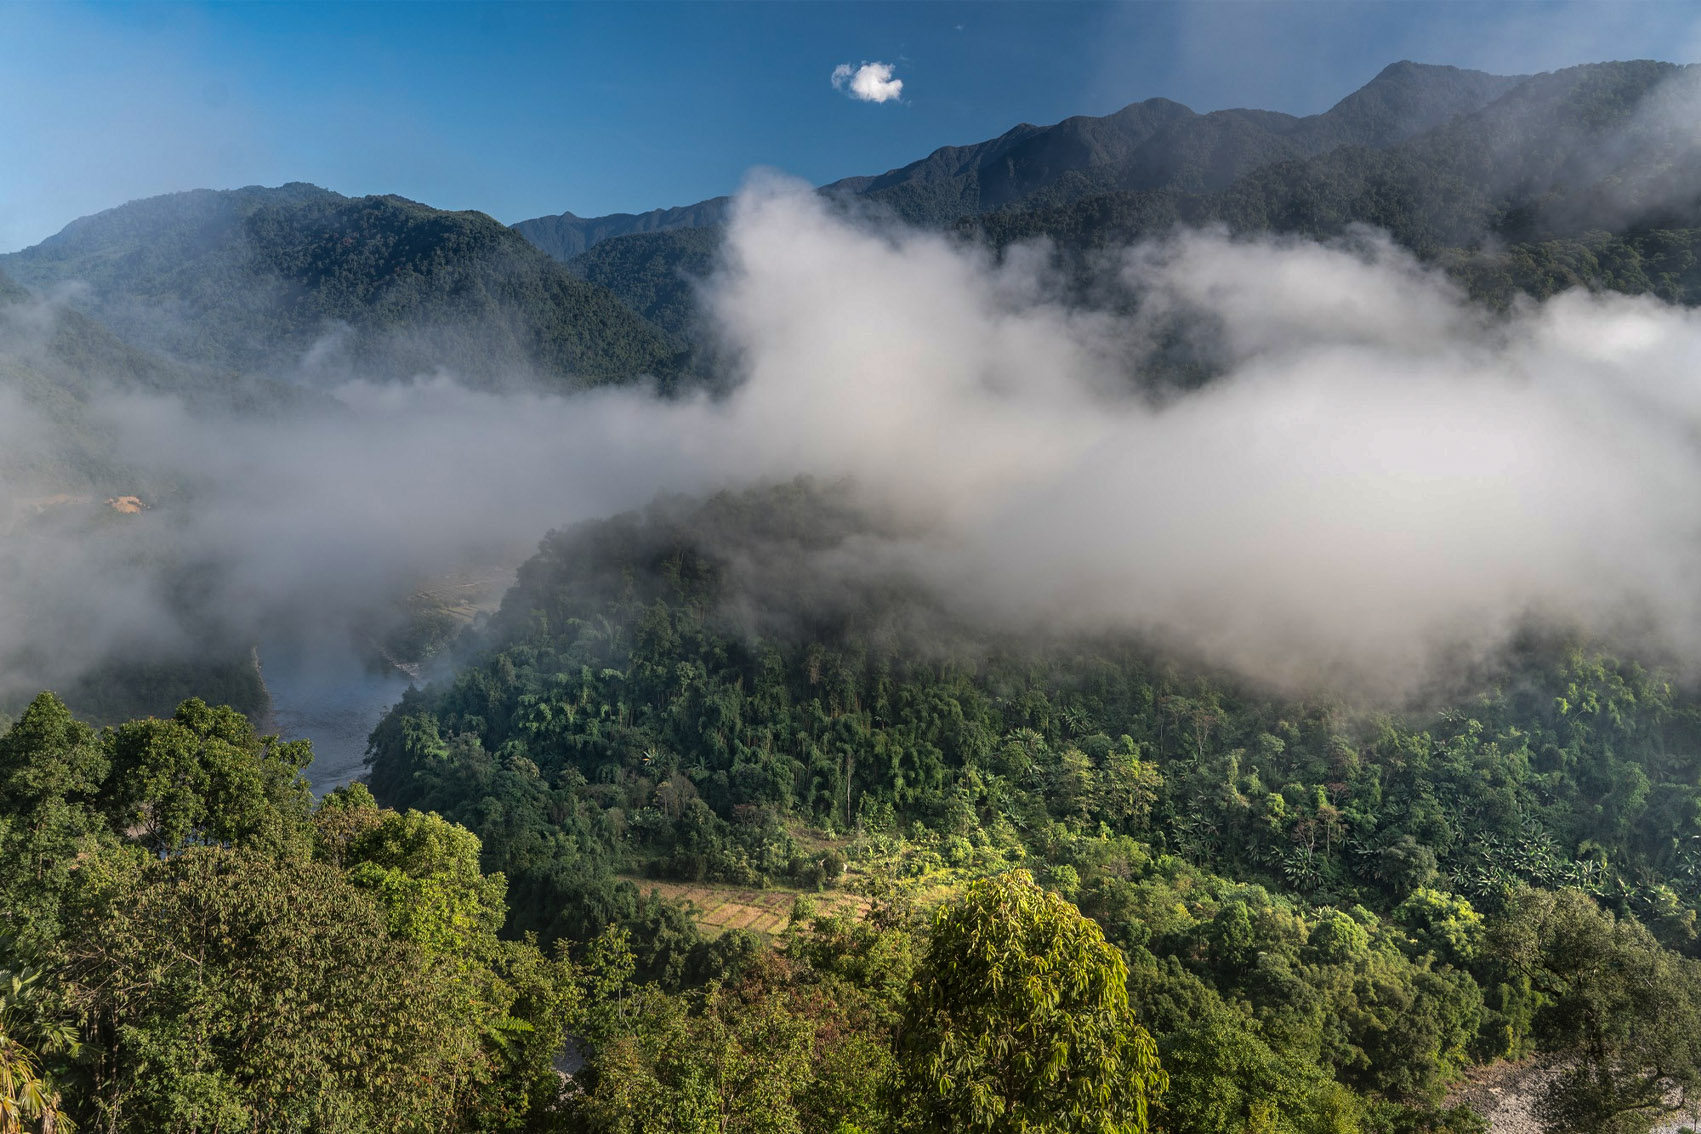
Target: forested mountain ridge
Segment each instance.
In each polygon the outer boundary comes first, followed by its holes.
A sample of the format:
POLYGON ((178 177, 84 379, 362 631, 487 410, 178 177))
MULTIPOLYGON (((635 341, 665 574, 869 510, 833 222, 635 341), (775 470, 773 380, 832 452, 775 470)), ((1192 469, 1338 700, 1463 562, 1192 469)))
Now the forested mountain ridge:
POLYGON ((581 218, 569 212, 520 221, 511 226, 529 241, 554 258, 565 261, 606 240, 621 236, 673 229, 711 226, 723 223, 729 214, 731 197, 716 197, 693 205, 653 210, 638 214, 621 213, 592 218, 581 218))
POLYGON ((697 330, 696 283, 708 277, 715 263, 725 229, 718 226, 675 229, 629 235, 602 241, 568 261, 569 270, 608 289, 622 301, 656 325, 678 345, 689 345, 697 330))
POLYGON ((1681 122, 1670 120, 1662 100, 1685 92, 1695 73, 1669 64, 1633 62, 1581 66, 1532 78, 1487 107, 1387 149, 1344 147, 1307 160, 1279 162, 1257 169, 1220 193, 1120 192, 1022 210, 1005 210, 963 223, 1001 244, 1042 234, 1072 247, 1108 246, 1160 232, 1174 225, 1221 223, 1238 232, 1270 231, 1329 237, 1354 224, 1375 225, 1420 254, 1493 243, 1575 238, 1589 232, 1621 233, 1696 225, 1698 200, 1693 179, 1699 152, 1681 122))
MULTIPOLYGON (((821 192, 877 202, 911 223, 938 226, 968 215, 1015 204, 1045 189, 1055 198, 1113 189, 1141 190, 1173 186, 1188 191, 1217 191, 1260 164, 1317 154, 1341 145, 1387 146, 1482 107, 1523 79, 1405 61, 1390 65, 1365 86, 1321 114, 1299 117, 1271 111, 1236 109, 1199 114, 1169 99, 1152 98, 1103 117, 1075 116, 1046 127, 1022 123, 994 139, 967 145, 942 147, 926 157, 882 174, 844 178, 824 186, 821 192)), ((587 219, 568 213, 522 221, 513 227, 550 254, 566 261, 608 239, 629 234, 717 224, 725 220, 729 199, 722 197, 684 207, 587 219)))
MULTIPOLYGON (((1044 235, 1069 248, 1116 243, 1185 223, 1225 223, 1238 230, 1331 233, 1358 222, 1387 227, 1401 242, 1432 256, 1492 237, 1519 245, 1493 262, 1461 265, 1485 292, 1549 288, 1582 278, 1674 295, 1690 242, 1679 238, 1604 249, 1598 239, 1558 249, 1522 247, 1556 238, 1582 240, 1581 216, 1679 228, 1688 207, 1680 193, 1691 167, 1670 144, 1623 148, 1597 171, 1598 141, 1623 125, 1652 88, 1677 71, 1663 64, 1602 64, 1526 79, 1400 62, 1323 114, 1303 118, 1258 111, 1195 112, 1152 99, 1105 118, 1072 118, 1049 128, 1022 126, 983 144, 950 148, 878 177, 846 179, 825 190, 879 203, 917 224, 952 224, 999 244, 1044 235)), ((573 385, 676 372, 691 335, 691 278, 707 272, 727 201, 610 219, 538 218, 506 230, 480 213, 446 213, 394 197, 351 198, 296 182, 276 189, 202 190, 136 202, 78 221, 35 247, 0 257, 0 268, 40 292, 80 283, 65 299, 130 342, 227 382, 231 372, 418 373, 446 366, 488 383, 529 368, 573 385), (529 234, 557 258, 587 246, 563 273, 516 234, 529 234)))
POLYGON ((946 224, 963 216, 1016 205, 1039 193, 1056 200, 1111 189, 1140 190, 1168 188, 1201 193, 1223 189, 1251 170, 1275 161, 1313 156, 1346 144, 1383 148, 1483 107, 1522 79, 1404 62, 1391 65, 1365 86, 1326 112, 1302 118, 1270 111, 1235 109, 1201 114, 1161 97, 1134 104, 1105 118, 1073 117, 1050 127, 1019 126, 999 138, 971 146, 944 148, 924 159, 877 177, 850 179, 826 186, 823 192, 848 192, 884 205, 912 224, 946 224))
MULTIPOLYGON (((1693 104, 1695 71, 1671 64, 1639 61, 1587 65, 1509 81, 1503 94, 1428 129, 1403 132, 1390 124, 1423 120, 1392 113, 1377 104, 1413 75, 1433 83, 1435 69, 1396 65, 1325 115, 1295 122, 1327 122, 1340 143, 1307 157, 1282 156, 1248 169, 1225 186, 1210 191, 1178 181, 1140 188, 1088 184, 1074 173, 1011 204, 949 221, 951 231, 996 248, 1042 238, 1060 248, 1073 272, 1085 267, 1074 254, 1163 236, 1180 226, 1221 225, 1238 234, 1275 233, 1331 238, 1362 224, 1383 230, 1423 258, 1450 269, 1475 295, 1502 307, 1520 292, 1541 297, 1575 286, 1654 294, 1685 303, 1700 301, 1701 158, 1682 108, 1693 104), (1352 139, 1374 136, 1374 124, 1384 142, 1373 146, 1352 139)), ((711 271, 716 243, 702 234, 678 230, 608 240, 573 259, 572 269, 609 289, 677 336, 688 324, 688 281, 711 271)), ((1487 78, 1463 72, 1468 95, 1493 92, 1487 78)), ((901 181, 892 192, 918 193, 923 182, 901 181)))
POLYGON ((675 354, 656 330, 601 288, 575 277, 484 213, 448 213, 396 197, 349 198, 298 182, 275 189, 204 190, 136 202, 75 222, 57 236, 0 260, 16 281, 43 292, 78 283, 64 300, 92 314, 128 340, 193 365, 266 374, 354 371, 403 376, 449 368, 486 385, 534 372, 555 383, 582 385, 672 371, 675 354))

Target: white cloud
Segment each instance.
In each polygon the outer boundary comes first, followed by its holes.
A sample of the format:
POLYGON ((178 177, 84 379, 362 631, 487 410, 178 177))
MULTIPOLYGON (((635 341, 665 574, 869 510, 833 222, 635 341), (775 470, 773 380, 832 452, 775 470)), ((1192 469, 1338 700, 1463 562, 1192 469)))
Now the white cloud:
POLYGON ((903 81, 892 77, 893 64, 879 62, 864 62, 857 68, 848 63, 842 63, 833 70, 831 80, 834 88, 857 100, 876 103, 882 103, 898 100, 902 95, 903 81))
MULTIPOLYGON (((643 505, 658 493, 698 494, 805 474, 855 490, 896 532, 825 550, 807 565, 827 584, 889 572, 931 586, 946 610, 998 628, 1140 633, 1269 682, 1379 693, 1414 689, 1454 657, 1488 654, 1530 617, 1609 636, 1647 629, 1647 647, 1701 675, 1701 535, 1692 506, 1701 480, 1700 313, 1647 298, 1570 292, 1493 317, 1471 305, 1447 279, 1378 237, 1330 244, 1191 233, 1106 255, 1141 300, 1136 314, 1073 308, 1059 294, 1042 248, 993 257, 936 233, 886 229, 839 215, 803 183, 756 182, 735 207, 720 266, 700 290, 730 391, 662 399, 637 386, 558 396, 473 391, 446 379, 334 388, 339 411, 225 421, 153 395, 93 398, 89 436, 140 479, 89 492, 82 513, 33 510, 56 490, 21 480, 19 466, 54 470, 52 423, 0 388, 0 695, 34 692, 99 656, 163 656, 206 637, 182 618, 184 580, 194 580, 193 613, 256 640, 275 627, 330 637, 415 584, 480 563, 518 561, 544 529, 643 505), (1171 317, 1210 336, 1215 380, 1153 400, 1129 388, 1125 363, 1168 335, 1171 317), (102 496, 166 485, 145 515, 111 523, 102 496)), ((15 322, 0 328, 5 356, 32 337, 15 322)))
POLYGON ((1701 602, 1691 582, 1701 570, 1701 535, 1685 513, 1701 480, 1701 397, 1690 362, 1701 348, 1701 314, 1648 299, 1573 291, 1493 319, 1471 305, 1448 280, 1381 238, 1326 245, 1195 232, 1124 252, 1120 264, 1143 309, 1132 319, 1058 303, 1039 255, 995 260, 934 233, 870 231, 835 215, 806 189, 760 188, 743 196, 728 232, 725 265, 704 297, 744 381, 723 408, 730 436, 718 451, 774 478, 797 472, 856 483, 869 499, 928 534, 886 550, 977 621, 1053 630, 1138 631, 1267 681, 1380 693, 1415 687, 1449 659, 1492 651, 1529 617, 1612 637, 1650 627, 1650 647, 1701 672, 1701 602), (1111 363, 1145 317, 1159 333, 1165 312, 1192 313, 1211 329, 1221 375, 1201 388, 1154 402, 1127 392, 1111 363))

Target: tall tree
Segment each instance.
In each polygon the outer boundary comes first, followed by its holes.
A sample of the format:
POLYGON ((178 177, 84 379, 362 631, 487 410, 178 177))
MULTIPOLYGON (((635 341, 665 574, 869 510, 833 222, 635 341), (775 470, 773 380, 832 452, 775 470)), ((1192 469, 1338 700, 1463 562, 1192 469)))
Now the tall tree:
POLYGON ((902 1129, 986 1131, 990 1134, 1056 1132, 1091 1134, 1141 1134, 1148 1129, 1149 1107, 1168 1085, 1152 1038, 1136 1020, 1126 992, 1127 963, 1094 923, 1063 899, 1038 887, 1024 870, 977 881, 935 916, 929 951, 911 986, 898 1037, 895 1109, 902 1129))
POLYGON ((1701 1084, 1701 965, 1665 950, 1641 924, 1630 918, 1615 918, 1578 890, 1548 892, 1528 890, 1517 896, 1509 918, 1498 928, 1496 949, 1526 968, 1548 1001, 1535 1020, 1537 1036, 1546 1048, 1569 1057, 1569 1064, 1536 1108, 1546 1131, 1590 1130, 1608 1134, 1641 1134, 1669 1115, 1688 1110, 1701 1084))

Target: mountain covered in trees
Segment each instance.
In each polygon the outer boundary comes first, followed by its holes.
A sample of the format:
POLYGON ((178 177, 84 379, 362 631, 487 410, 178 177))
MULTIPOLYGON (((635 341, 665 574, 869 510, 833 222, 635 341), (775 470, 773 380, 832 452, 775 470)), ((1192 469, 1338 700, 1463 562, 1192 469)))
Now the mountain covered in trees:
POLYGON ((274 189, 203 190, 138 201, 78 221, 37 246, 0 257, 0 269, 38 292, 70 290, 67 301, 129 341, 192 367, 274 376, 410 375, 447 369, 491 385, 538 375, 551 384, 584 385, 670 371, 674 353, 657 330, 605 291, 566 272, 510 230, 482 214, 444 212, 397 197, 349 198, 299 182, 274 189))
MULTIPOLYGON (((1181 226, 1219 225, 1237 233, 1281 233, 1331 239, 1362 225, 1384 230, 1400 244, 1455 273, 1473 294, 1502 306, 1516 294, 1549 295, 1572 285, 1653 294, 1687 304, 1701 298, 1696 252, 1701 240, 1701 157, 1683 109, 1699 80, 1693 69, 1646 61, 1587 65, 1523 79, 1397 64, 1325 114, 1302 120, 1230 110, 1202 117, 1173 104, 1173 129, 1162 164, 1121 166, 1100 159, 1108 144, 1046 142, 1074 155, 1043 166, 1050 172, 1017 179, 1017 165, 995 165, 1011 188, 988 203, 981 182, 995 179, 973 155, 1001 153, 1005 138, 965 149, 960 170, 944 152, 867 183, 862 195, 915 222, 937 224, 996 248, 1042 239, 1053 242, 1078 280, 1089 272, 1081 254, 1165 235, 1181 226), (1235 124, 1284 120, 1278 133, 1271 127, 1222 151, 1219 135, 1235 124)), ((682 329, 682 282, 712 270, 715 231, 678 230, 614 238, 577 255, 570 265, 676 334, 682 329)), ((1074 119, 1051 129, 1115 136, 1109 119, 1074 119)), ((1145 123, 1158 111, 1144 102, 1120 113, 1145 123)), ((1054 135, 1041 130, 1021 144, 1037 145, 1054 135)))
MULTIPOLYGON (((1128 638, 1033 641, 954 622, 900 579, 851 584, 814 578, 809 565, 876 529, 841 491, 800 483, 592 523, 548 538, 454 679, 408 695, 373 734, 371 787, 389 805, 439 813, 479 834, 483 867, 508 879, 508 934, 584 941, 612 922, 630 933, 639 970, 664 988, 700 980, 696 931, 658 917, 629 876, 733 888, 854 886, 875 899, 874 929, 800 916, 791 947, 810 955, 819 934, 878 957, 855 978, 895 996, 909 979, 881 934, 938 935, 920 915, 941 890, 1020 867, 1091 917, 1128 960, 1127 988, 1169 1081, 1149 1120, 1164 1131, 1473 1130, 1472 1118, 1440 1108, 1446 1084, 1473 1064, 1546 1054, 1570 1068, 1543 1097, 1554 1130, 1643 1129, 1701 1075, 1701 936, 1701 698, 1665 673, 1532 630, 1483 679, 1442 707, 1390 715, 1321 697, 1282 696, 1166 658, 1128 638)), ((631 1066, 592 1051, 589 1094, 623 1089, 631 1066)), ((659 1064, 692 1058, 686 1050, 636 1036, 659 1064)), ((904 1048, 907 1026, 892 1017, 869 1032, 904 1048)))
POLYGON ((558 260, 566 261, 593 246, 614 237, 682 228, 710 227, 724 222, 730 213, 731 198, 722 196, 687 206, 652 210, 639 214, 614 214, 593 218, 581 218, 570 212, 525 220, 512 225, 515 230, 540 249, 558 260))
MULTIPOLYGON (((943 149, 893 172, 836 181, 822 192, 920 225, 943 226, 996 247, 1043 237, 1070 254, 1163 234, 1179 225, 1223 225, 1234 231, 1330 236, 1367 224, 1455 272, 1477 294, 1502 305, 1519 292, 1543 295, 1577 284, 1688 299, 1696 291, 1697 155, 1681 113, 1681 92, 1697 81, 1684 67, 1644 62, 1589 65, 1532 77, 1500 76, 1399 62, 1324 113, 1303 118, 1249 109, 1198 114, 1168 100, 1148 100, 1103 118, 1075 117, 1049 127, 1018 126, 995 140, 943 149)), ((680 376, 696 336, 693 282, 711 271, 729 200, 608 218, 542 217, 506 229, 481 213, 448 213, 392 196, 352 199, 299 182, 273 189, 204 190, 139 201, 76 222, 40 245, 0 257, 0 271, 38 295, 54 295, 130 347, 169 362, 173 383, 222 389, 259 379, 422 374, 444 369, 495 386, 528 376, 570 385, 680 376)))
POLYGON ((0 879, 0 1062, 21 1121, 114 1130, 914 1131, 944 1129, 1479 1132, 1481 1119, 1445 1103, 1447 1085, 1476 1064, 1538 1057, 1557 1067, 1536 1107, 1549 1131, 1642 1130, 1687 1104, 1701 1076, 1701 969, 1695 912, 1701 868, 1701 699, 1668 676, 1581 644, 1530 635, 1476 688, 1444 707, 1397 715, 1266 692, 1156 656, 1133 640, 1003 640, 949 620, 899 580, 874 581, 823 604, 805 565, 877 527, 842 491, 805 483, 655 507, 550 536, 451 681, 409 694, 374 734, 371 781, 311 801, 301 774, 311 747, 258 736, 241 715, 200 702, 97 734, 45 693, 0 738, 0 846, 17 868, 0 879), (795 897, 783 932, 705 934, 688 909, 647 892, 649 879, 681 880, 708 894, 787 888, 795 897))

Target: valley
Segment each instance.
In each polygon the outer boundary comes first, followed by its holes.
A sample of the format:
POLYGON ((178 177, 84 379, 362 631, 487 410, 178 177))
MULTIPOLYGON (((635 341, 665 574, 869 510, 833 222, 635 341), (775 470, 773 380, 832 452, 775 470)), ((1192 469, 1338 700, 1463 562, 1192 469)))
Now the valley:
POLYGON ((736 194, 654 211, 520 220, 304 183, 201 189, 124 202, 0 258, 0 1012, 0 1130, 888 1134, 925 1130, 1123 1134, 1677 1134, 1701 1093, 1701 562, 1692 513, 1701 474, 1701 160, 1696 67, 1636 60, 1513 74, 1397 61, 1319 114, 1193 109, 1162 97, 935 150, 909 164, 817 185, 758 175, 736 194))

